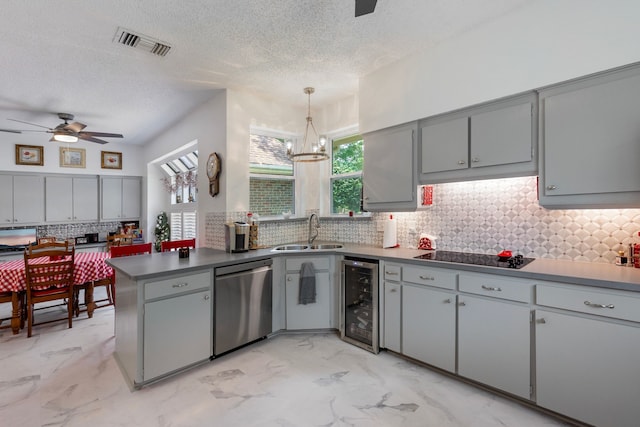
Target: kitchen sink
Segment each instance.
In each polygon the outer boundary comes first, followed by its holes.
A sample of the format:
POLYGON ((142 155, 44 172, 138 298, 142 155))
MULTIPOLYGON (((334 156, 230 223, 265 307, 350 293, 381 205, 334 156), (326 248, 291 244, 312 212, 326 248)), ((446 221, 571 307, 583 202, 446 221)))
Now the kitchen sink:
POLYGON ((310 249, 314 250, 331 249, 338 249, 343 248, 343 244, 318 244, 310 246, 310 249))
POLYGON ((288 244, 274 247, 271 251, 291 251, 306 251, 325 250, 338 249, 343 248, 343 244, 316 244, 312 245, 298 244, 288 244))

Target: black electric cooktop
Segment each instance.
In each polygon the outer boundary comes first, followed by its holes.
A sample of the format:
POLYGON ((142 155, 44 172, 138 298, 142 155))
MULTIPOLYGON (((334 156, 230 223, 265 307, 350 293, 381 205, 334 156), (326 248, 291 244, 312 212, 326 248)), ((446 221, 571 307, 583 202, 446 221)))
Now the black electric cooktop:
POLYGON ((488 266, 519 269, 532 262, 535 258, 526 258, 520 255, 509 257, 499 257, 496 255, 492 255, 460 252, 437 250, 436 251, 413 257, 417 259, 422 259, 448 262, 488 266))

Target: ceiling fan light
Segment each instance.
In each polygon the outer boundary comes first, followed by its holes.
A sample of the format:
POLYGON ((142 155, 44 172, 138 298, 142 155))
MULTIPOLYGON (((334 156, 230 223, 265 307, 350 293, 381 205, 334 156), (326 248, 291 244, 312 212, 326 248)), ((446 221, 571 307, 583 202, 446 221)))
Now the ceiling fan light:
POLYGON ((54 133, 53 138, 55 141, 69 143, 74 143, 78 141, 78 137, 74 135, 72 135, 61 133, 54 133))

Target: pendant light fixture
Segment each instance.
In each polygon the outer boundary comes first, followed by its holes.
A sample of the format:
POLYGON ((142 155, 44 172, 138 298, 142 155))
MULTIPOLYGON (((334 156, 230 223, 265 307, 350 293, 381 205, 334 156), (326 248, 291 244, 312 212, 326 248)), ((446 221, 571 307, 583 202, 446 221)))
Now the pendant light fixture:
POLYGON ((308 107, 306 121, 306 127, 301 151, 297 153, 294 150, 294 143, 290 140, 286 141, 287 157, 294 162, 316 162, 326 160, 330 157, 326 152, 327 137, 318 134, 313 124, 310 109, 310 96, 315 91, 313 87, 304 87, 304 93, 308 95, 308 107), (313 135, 309 136, 309 130, 310 126, 313 132, 313 135), (313 137, 313 141, 309 140, 313 137))

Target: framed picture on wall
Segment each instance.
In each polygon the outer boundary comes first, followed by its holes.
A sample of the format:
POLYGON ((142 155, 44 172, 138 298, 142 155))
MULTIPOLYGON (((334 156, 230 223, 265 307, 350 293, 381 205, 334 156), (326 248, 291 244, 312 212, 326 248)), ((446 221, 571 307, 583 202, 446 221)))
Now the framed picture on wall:
POLYGON ((85 168, 86 166, 86 150, 80 148, 60 147, 60 167, 85 168))
POLYGON ((122 153, 118 152, 101 151, 101 167, 105 169, 122 169, 122 153))
POLYGON ((15 154, 16 158, 15 160, 17 165, 32 165, 43 166, 44 164, 43 154, 44 148, 43 146, 21 145, 15 144, 15 154))

